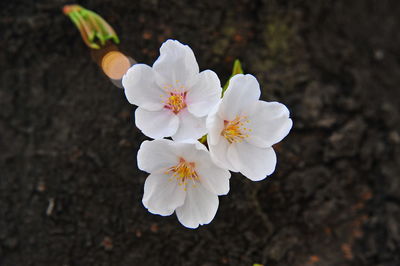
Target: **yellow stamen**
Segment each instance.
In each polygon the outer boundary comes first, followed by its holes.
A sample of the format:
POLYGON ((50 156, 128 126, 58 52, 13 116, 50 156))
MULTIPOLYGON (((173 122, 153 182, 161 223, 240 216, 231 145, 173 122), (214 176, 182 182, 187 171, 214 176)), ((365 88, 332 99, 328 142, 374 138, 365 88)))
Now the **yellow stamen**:
POLYGON ((179 187, 180 186, 184 185, 184 189, 186 192, 186 188, 187 182, 191 180, 193 183, 193 187, 196 187, 196 183, 200 180, 198 175, 195 170, 195 163, 193 162, 188 162, 186 161, 182 158, 180 158, 179 162, 177 165, 170 168, 164 173, 168 175, 172 175, 170 179, 168 180, 173 181, 175 178, 178 182, 179 187))
POLYGON ((224 128, 221 133, 221 135, 227 139, 229 143, 234 143, 241 142, 250 135, 246 133, 253 131, 252 130, 244 126, 245 123, 249 123, 249 121, 246 116, 237 116, 234 120, 230 121, 225 120, 224 123, 224 128))
POLYGON ((168 94, 170 95, 168 98, 164 103, 165 103, 165 106, 164 107, 171 110, 176 114, 180 112, 183 109, 187 107, 185 100, 186 98, 186 92, 174 91, 173 91, 168 94))

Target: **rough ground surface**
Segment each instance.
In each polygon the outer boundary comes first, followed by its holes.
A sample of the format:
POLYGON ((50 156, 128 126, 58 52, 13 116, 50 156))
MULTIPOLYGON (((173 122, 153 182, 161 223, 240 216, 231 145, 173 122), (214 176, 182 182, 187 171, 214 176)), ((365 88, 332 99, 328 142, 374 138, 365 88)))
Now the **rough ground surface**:
POLYGON ((122 40, 121 48, 139 61, 151 64, 158 55, 158 47, 166 38, 175 38, 193 46, 201 68, 215 69, 223 79, 228 76, 234 57, 242 59, 245 71, 257 75, 263 87, 263 100, 280 100, 291 109, 294 125, 292 133, 277 147, 279 161, 276 172, 267 180, 253 184, 238 174, 232 177, 230 196, 220 198, 220 210, 212 223, 197 230, 184 229, 174 216, 164 218, 148 213, 140 203, 146 174, 136 168, 136 153, 144 138, 134 126, 131 117, 134 107, 127 103, 122 90, 117 89, 105 78, 91 59, 76 30, 60 10, 65 1, 16 1, 0 1, 0 266, 56 265, 251 265, 255 262, 270 265, 400 265, 400 145, 399 110, 400 96, 399 3, 395 0, 312 1, 222 0, 192 1, 124 0, 78 1, 83 5, 100 13, 114 25, 122 40))

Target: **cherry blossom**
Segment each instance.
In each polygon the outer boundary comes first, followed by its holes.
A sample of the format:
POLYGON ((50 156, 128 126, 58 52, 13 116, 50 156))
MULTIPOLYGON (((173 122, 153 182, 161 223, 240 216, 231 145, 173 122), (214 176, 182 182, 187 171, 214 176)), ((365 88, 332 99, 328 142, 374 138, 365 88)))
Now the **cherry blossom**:
POLYGON ((154 139, 158 139, 166 137, 171 137, 175 140, 194 139, 198 139, 206 133, 206 129, 205 125, 206 117, 210 111, 218 102, 221 96, 221 86, 219 78, 213 71, 209 70, 199 72, 199 67, 193 52, 190 47, 174 40, 168 40, 162 44, 160 51, 160 55, 154 63, 152 67, 144 64, 136 64, 131 67, 124 76, 122 82, 125 92, 127 98, 130 103, 138 106, 135 112, 135 122, 137 127, 147 136, 154 139))
POLYGON ((142 170, 150 173, 145 182, 143 199, 142 200, 143 204, 151 213, 166 216, 170 215, 176 212, 178 219, 183 225, 189 228, 196 228, 200 225, 211 223, 217 211, 219 203, 218 195, 226 195, 229 191, 229 186, 230 172, 215 165, 212 160, 208 151, 204 145, 198 142, 178 142, 165 139, 160 140, 146 141, 142 143, 137 155, 138 167, 142 170))
POLYGON ((235 172, 240 172, 248 178, 254 181, 258 181, 263 179, 274 172, 277 161, 276 155, 272 146, 282 140, 289 132, 292 126, 292 121, 289 117, 289 111, 284 104, 276 102, 268 102, 259 100, 261 91, 259 84, 255 77, 251 75, 238 74, 231 78, 229 85, 222 100, 209 115, 207 119, 207 123, 208 135, 207 140, 213 160, 220 166, 235 172))

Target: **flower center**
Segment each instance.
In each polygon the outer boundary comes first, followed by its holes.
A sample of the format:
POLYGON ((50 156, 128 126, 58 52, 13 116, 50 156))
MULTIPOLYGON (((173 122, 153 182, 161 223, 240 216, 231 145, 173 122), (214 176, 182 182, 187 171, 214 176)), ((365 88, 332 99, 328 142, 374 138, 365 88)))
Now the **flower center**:
POLYGON ((170 174, 172 175, 169 181, 173 181, 175 178, 178 182, 179 186, 183 185, 185 186, 184 190, 186 191, 186 188, 187 182, 191 180, 193 183, 194 188, 196 184, 196 182, 200 180, 198 175, 195 170, 195 163, 193 162, 188 162, 186 161, 182 158, 180 158, 179 163, 175 166, 169 168, 168 170, 164 173, 168 175, 170 174))
POLYGON ((225 120, 224 123, 224 128, 221 133, 221 135, 227 139, 229 143, 233 143, 242 142, 244 138, 250 137, 248 133, 252 131, 251 129, 244 127, 245 123, 249 123, 249 121, 246 116, 237 116, 234 120, 230 121, 225 120))
POLYGON ((187 106, 185 101, 187 92, 179 92, 171 91, 173 92, 169 92, 169 96, 167 100, 163 102, 165 103, 164 107, 168 109, 169 109, 176 114, 178 113, 187 106))

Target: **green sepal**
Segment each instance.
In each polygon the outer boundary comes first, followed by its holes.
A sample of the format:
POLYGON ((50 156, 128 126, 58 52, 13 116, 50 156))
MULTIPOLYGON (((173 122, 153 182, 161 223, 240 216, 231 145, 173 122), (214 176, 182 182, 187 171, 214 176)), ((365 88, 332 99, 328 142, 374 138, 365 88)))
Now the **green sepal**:
POLYGON ((240 63, 239 59, 236 59, 234 62, 231 76, 225 84, 222 90, 222 97, 223 95, 227 89, 228 88, 230 79, 234 76, 238 74, 242 74, 244 73, 242 67, 241 63, 240 63))
POLYGON ((63 13, 69 17, 80 32, 83 40, 87 46, 93 49, 99 49, 106 44, 107 40, 111 40, 119 45, 120 41, 114 30, 101 16, 94 12, 90 10, 86 9, 81 6, 77 5, 68 5, 64 6, 63 13))

